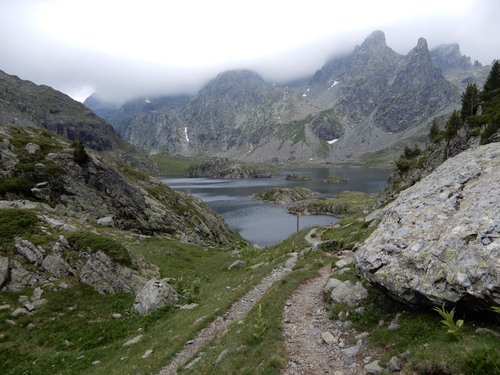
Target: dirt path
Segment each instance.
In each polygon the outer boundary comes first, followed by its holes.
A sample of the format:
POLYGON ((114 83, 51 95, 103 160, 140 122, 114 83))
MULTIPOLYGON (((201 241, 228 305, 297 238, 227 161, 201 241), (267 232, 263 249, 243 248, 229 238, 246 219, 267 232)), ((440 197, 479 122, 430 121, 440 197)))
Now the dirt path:
POLYGON ((282 373, 286 375, 316 375, 321 374, 352 375, 365 374, 360 363, 356 363, 354 359, 349 357, 341 351, 341 347, 336 344, 327 345, 320 335, 325 332, 338 332, 340 328, 335 326, 335 321, 329 319, 328 306, 323 301, 322 290, 330 275, 330 266, 325 266, 320 270, 319 275, 298 287, 289 298, 284 309, 284 334, 286 346, 289 353, 289 361, 282 373))
POLYGON ((187 343, 181 351, 174 357, 172 361, 159 372, 159 375, 166 375, 175 374, 178 368, 185 365, 194 355, 198 351, 207 343, 213 339, 222 336, 228 328, 230 324, 243 320, 251 309, 269 288, 277 281, 281 279, 291 271, 297 260, 297 253, 291 253, 289 258, 284 265, 274 269, 271 273, 264 277, 260 283, 239 300, 233 304, 231 308, 221 317, 214 320, 205 328, 198 333, 194 340, 187 343))

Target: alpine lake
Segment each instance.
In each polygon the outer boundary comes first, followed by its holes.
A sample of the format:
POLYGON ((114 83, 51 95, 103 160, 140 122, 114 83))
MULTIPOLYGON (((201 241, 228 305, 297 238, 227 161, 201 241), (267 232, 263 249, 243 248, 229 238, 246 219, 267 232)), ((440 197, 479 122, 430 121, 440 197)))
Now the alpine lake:
MULTIPOLYGON (((162 182, 166 184, 173 189, 198 197, 216 212, 223 216, 227 223, 238 232, 243 238, 251 243, 261 246, 269 246, 277 243, 285 239, 295 232, 297 228, 297 220, 296 216, 287 212, 287 204, 280 204, 268 203, 251 197, 253 194, 263 192, 271 188, 291 188, 299 186, 320 193, 313 198, 318 199, 330 198, 343 191, 357 191, 369 193, 378 193, 385 185, 392 171, 384 169, 315 167, 311 168, 286 169, 280 170, 276 177, 268 178, 236 179, 184 178, 160 178, 162 182), (310 177, 308 181, 290 181, 285 179, 288 174, 297 174, 310 177), (323 180, 335 176, 345 179, 348 183, 336 184, 327 184, 323 180)), ((336 222, 340 219, 334 216, 318 215, 302 215, 299 220, 300 228, 316 226, 325 226, 336 222)))

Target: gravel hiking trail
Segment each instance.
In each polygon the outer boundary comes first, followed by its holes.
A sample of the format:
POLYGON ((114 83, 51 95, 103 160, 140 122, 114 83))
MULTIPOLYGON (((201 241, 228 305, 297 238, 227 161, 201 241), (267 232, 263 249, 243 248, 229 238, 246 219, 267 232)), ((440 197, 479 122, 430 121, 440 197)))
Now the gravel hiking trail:
POLYGON ((226 331, 230 324, 243 320, 263 295, 275 282, 280 280, 291 271, 297 260, 297 253, 289 253, 290 258, 283 265, 276 268, 263 278, 260 283, 232 305, 230 309, 221 317, 217 318, 206 327, 200 331, 194 339, 189 341, 184 347, 165 367, 160 370, 159 375, 166 375, 175 374, 178 368, 186 365, 189 360, 207 343, 213 339, 222 336, 226 331))
POLYGON ((321 337, 322 332, 332 332, 338 329, 329 317, 328 307, 323 298, 323 288, 331 273, 329 265, 321 268, 318 275, 298 287, 286 302, 283 315, 285 343, 289 354, 289 361, 282 372, 283 375, 317 375, 321 374, 344 375, 352 375, 365 374, 360 364, 344 354, 339 346, 326 344, 321 337))

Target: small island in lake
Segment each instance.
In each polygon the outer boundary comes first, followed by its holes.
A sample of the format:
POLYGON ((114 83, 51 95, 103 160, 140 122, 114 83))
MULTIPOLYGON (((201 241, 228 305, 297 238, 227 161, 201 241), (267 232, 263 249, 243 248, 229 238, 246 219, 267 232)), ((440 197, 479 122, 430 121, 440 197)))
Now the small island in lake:
POLYGON ((273 188, 269 189, 264 192, 252 195, 252 197, 271 203, 275 203, 280 204, 294 202, 319 194, 309 189, 300 187, 295 187, 293 188, 273 188))
POLYGON ((322 180, 324 182, 322 183, 331 184, 343 184, 348 182, 345 178, 338 176, 332 176, 322 180))
POLYGON ((311 177, 303 175, 297 174, 289 174, 286 176, 286 180, 289 181, 307 181, 311 180, 311 177))
POLYGON ((288 207, 288 212, 294 214, 299 213, 305 215, 324 215, 343 216, 371 209, 375 201, 375 195, 359 192, 344 191, 331 198, 322 200, 316 199, 305 200, 294 204, 288 207))
POLYGON ((212 158, 212 159, 189 166, 184 173, 189 177, 194 178, 204 177, 209 178, 232 179, 259 178, 268 178, 272 177, 277 173, 273 166, 265 164, 235 161, 227 158, 212 158))

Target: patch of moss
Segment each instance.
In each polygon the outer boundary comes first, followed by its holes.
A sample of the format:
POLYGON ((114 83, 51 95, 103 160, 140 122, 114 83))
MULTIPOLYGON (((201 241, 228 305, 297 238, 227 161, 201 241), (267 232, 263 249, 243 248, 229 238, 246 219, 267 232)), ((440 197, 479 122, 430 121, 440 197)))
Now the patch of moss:
POLYGON ((17 237, 25 236, 33 233, 38 229, 39 221, 34 211, 10 208, 0 209, 0 245, 6 244, 12 241, 17 237))
POLYGON ((84 231, 78 231, 70 234, 67 239, 70 245, 78 251, 88 251, 88 249, 95 252, 102 251, 112 259, 126 266, 132 266, 132 259, 127 249, 122 244, 111 238, 106 236, 84 231))
POLYGON ((31 190, 34 186, 33 182, 26 179, 14 177, 15 178, 5 178, 0 181, 0 197, 4 197, 6 193, 11 193, 16 195, 20 197, 27 197, 32 196, 31 190))

